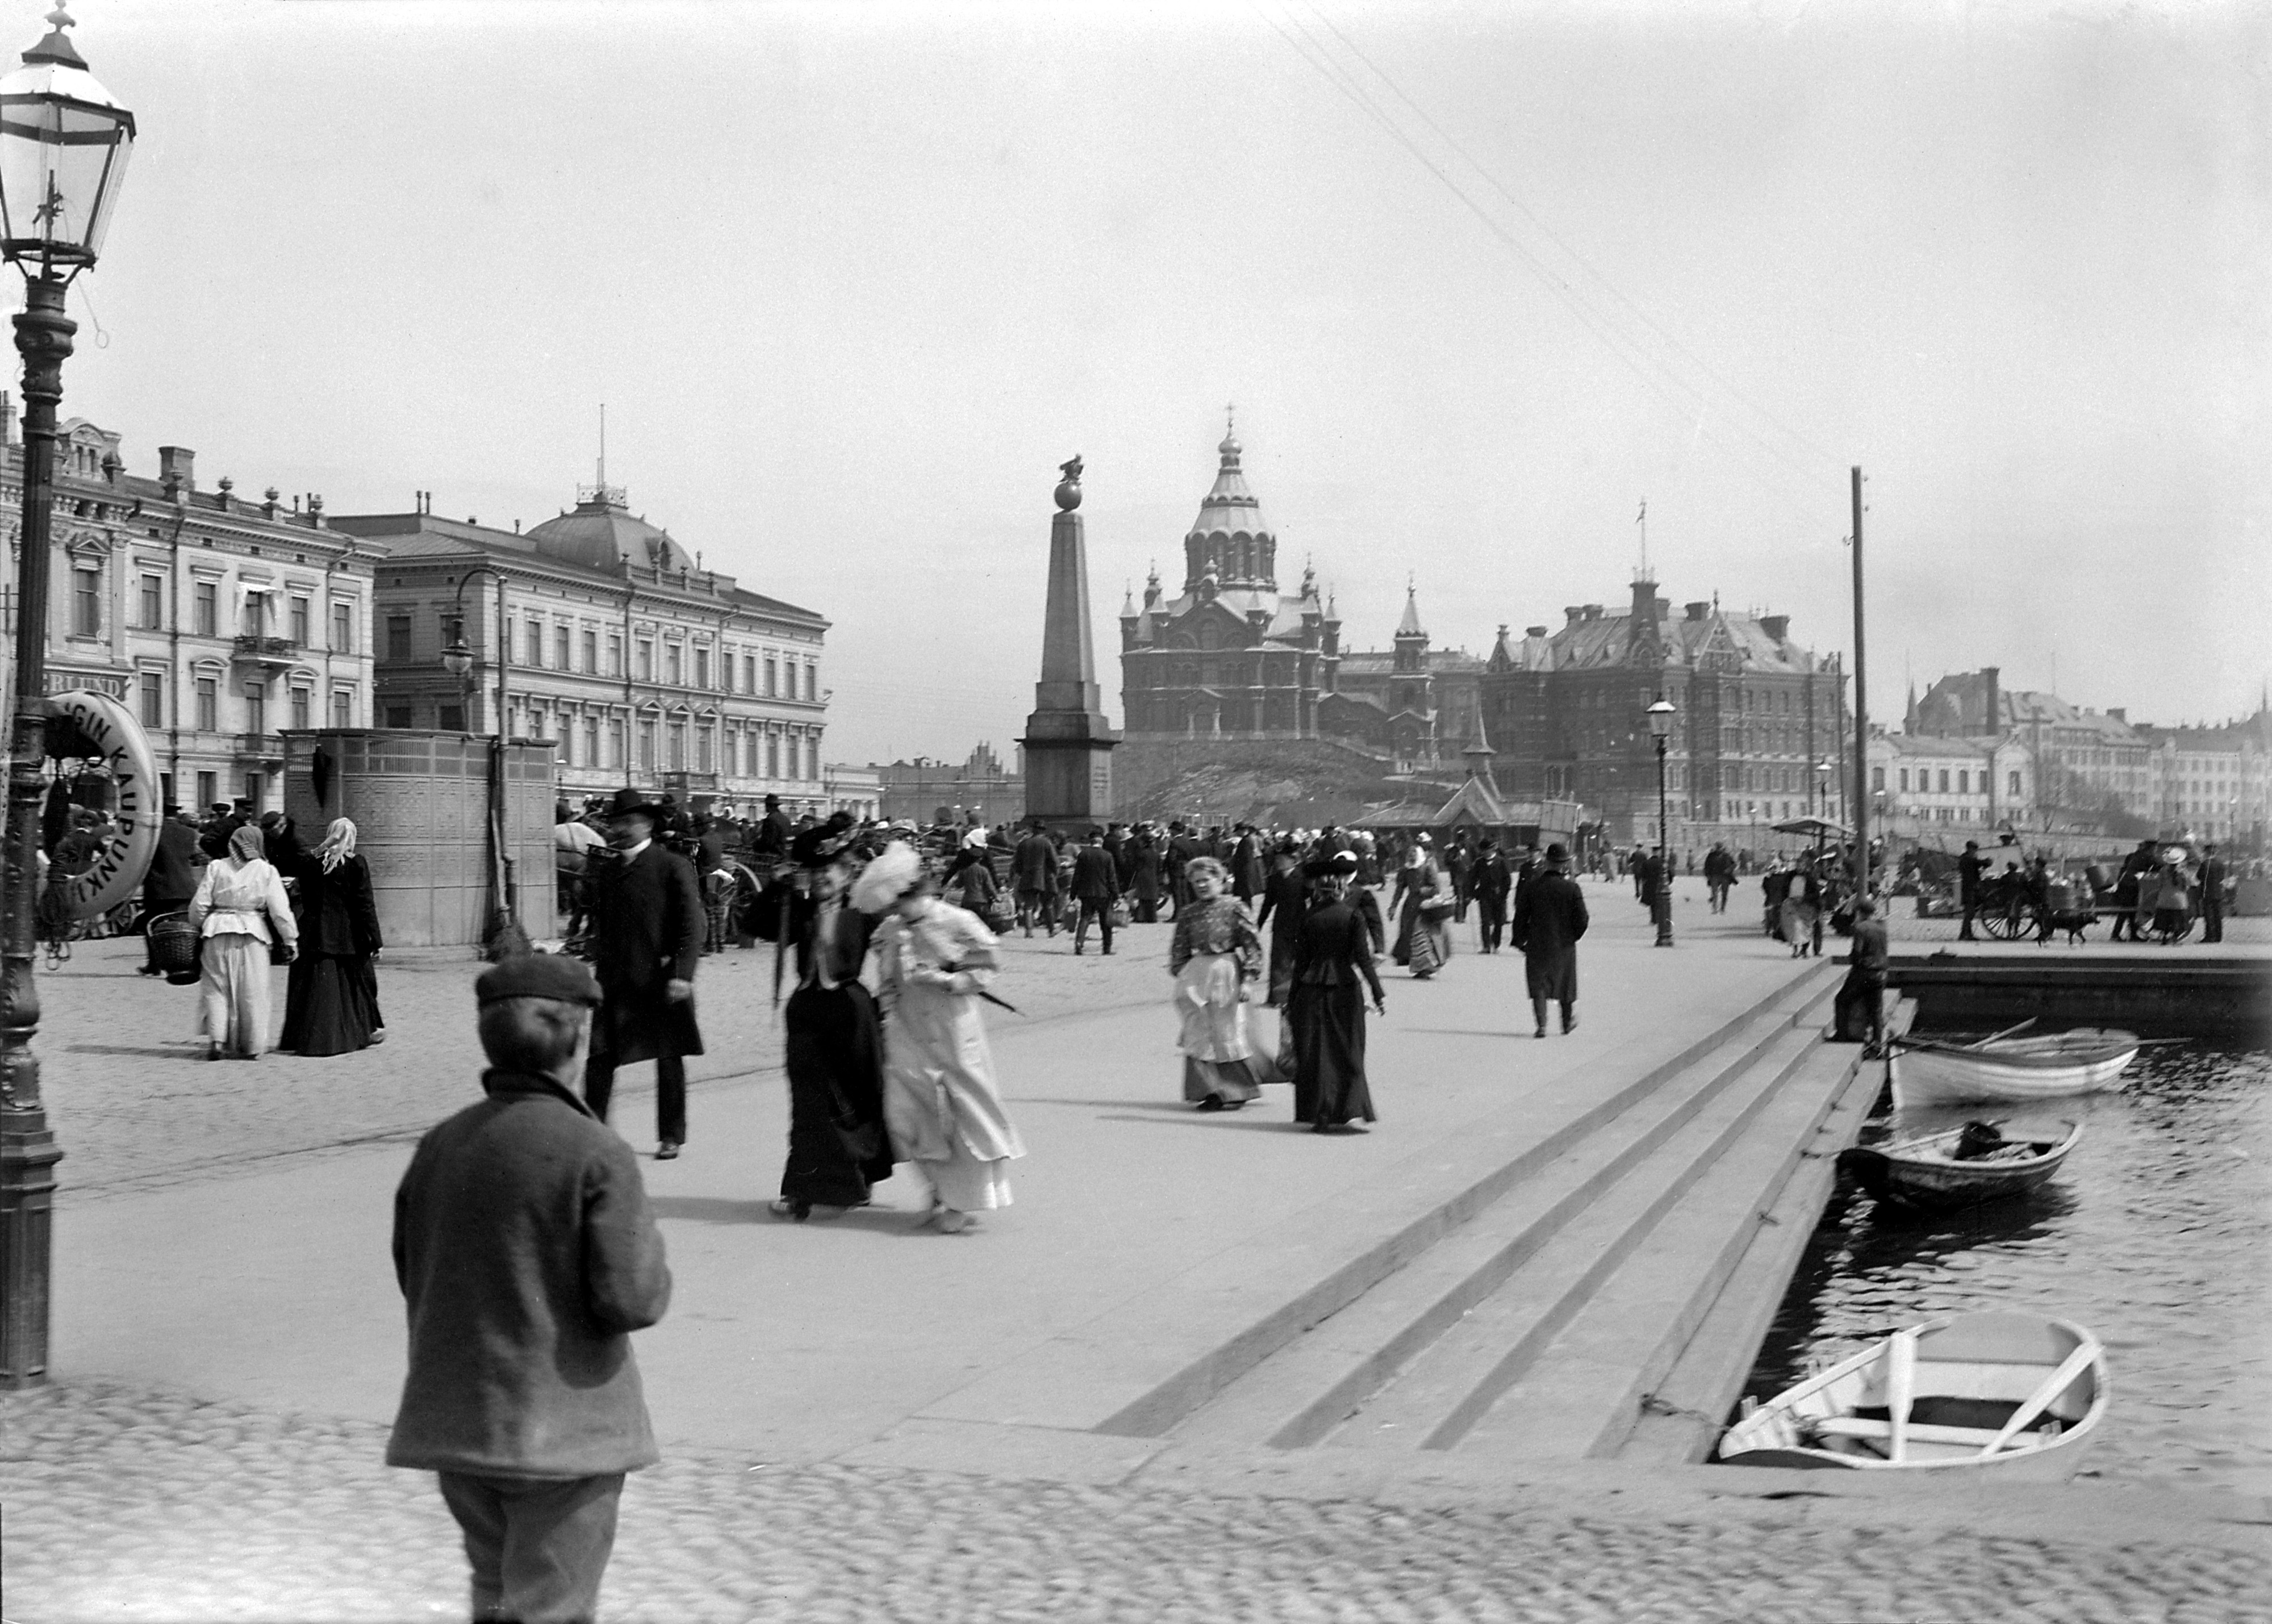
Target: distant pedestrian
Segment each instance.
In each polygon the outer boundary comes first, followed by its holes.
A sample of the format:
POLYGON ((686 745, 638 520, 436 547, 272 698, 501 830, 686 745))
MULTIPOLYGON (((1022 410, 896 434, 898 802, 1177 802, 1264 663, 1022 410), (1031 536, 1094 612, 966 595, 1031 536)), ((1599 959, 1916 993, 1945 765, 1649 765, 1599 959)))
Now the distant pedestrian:
POLYGON ((1167 967, 1175 979, 1173 1002, 1180 1021, 1179 1047, 1184 1055, 1183 1097, 1203 1111, 1234 1109, 1259 1097, 1265 1073, 1249 1038, 1245 1008, 1252 983, 1261 974, 1262 945, 1243 904, 1227 894, 1229 875, 1219 860, 1204 856, 1191 862, 1185 878, 1191 900, 1177 917, 1167 967))
POLYGON ((1074 933, 1074 954, 1082 955, 1092 922, 1101 935, 1101 952, 1107 957, 1113 953, 1114 909, 1120 890, 1115 860, 1105 846, 1102 831, 1092 826, 1083 845, 1075 852, 1071 883, 1071 896, 1080 910, 1074 933))
POLYGON ((1133 922, 1147 924, 1157 921, 1162 890, 1162 859, 1151 829, 1140 827, 1129 846, 1127 885, 1132 899, 1133 922))
POLYGON ((1990 860, 1981 856, 1977 841, 1967 840, 1957 863, 1959 876, 1959 899, 1962 915, 1959 940, 1966 941, 1976 940, 1972 927, 1975 916, 1980 905, 1980 884, 1983 876, 1991 865, 1990 860))
POLYGON ((2224 894, 2229 877, 2226 864, 2219 855, 2216 844, 2205 844, 2198 875, 2200 910, 2204 927, 2204 944, 2222 942, 2225 906, 2224 894))
POLYGON ((264 857, 262 831, 247 823, 230 834, 227 854, 209 864, 189 907, 189 921, 202 936, 200 1028, 207 1042, 206 1059, 258 1059, 270 1045, 272 945, 289 962, 299 934, 280 874, 264 857))
POLYGON ((1547 1037, 1547 1007, 1550 1001, 1559 1005, 1561 1029, 1565 1035, 1575 1031, 1578 987, 1576 945, 1590 922, 1581 889, 1566 874, 1566 849, 1558 843, 1548 846, 1543 872, 1520 893, 1510 931, 1514 947, 1525 955, 1527 988, 1534 1009, 1536 1039, 1547 1037))
POLYGON ((966 1230, 979 1212, 1012 1204, 1007 1165, 1026 1151, 1001 1099, 977 1003, 998 962, 995 935, 971 914, 940 902, 913 848, 896 841, 870 863, 854 886, 853 903, 866 913, 887 913, 877 933, 878 996, 886 1012, 885 1114, 896 1159, 914 1162, 931 1184, 934 1200, 923 1224, 951 1234, 966 1230))
POLYGON ((475 1620, 590 1621, 613 1545, 624 1477, 660 1459, 628 1336, 659 1322, 668 1307, 672 1282, 634 1155, 574 1095, 602 991, 582 963, 563 956, 527 954, 494 965, 475 982, 485 1098, 427 1132, 395 1194, 392 1256, 408 1319, 408 1368, 385 1456, 390 1465, 438 1472, 441 1495, 463 1531, 475 1620))
POLYGON ((684 1059, 705 1053, 695 1012, 693 982, 706 929, 706 912, 691 862, 665 848, 656 838, 661 809, 635 789, 618 791, 610 807, 610 855, 594 864, 591 876, 592 942, 603 1001, 595 1020, 584 1084, 586 1100, 600 1121, 606 1121, 617 1071, 621 1065, 651 1060, 657 1063, 657 1160, 676 1158, 687 1136, 684 1059))
POLYGON ((1887 925, 1876 917, 1876 902, 1865 896, 1857 900, 1849 972, 1835 996, 1834 1005, 1838 1037, 1846 1040, 1858 1026, 1861 1039, 1873 1052, 1882 1047, 1884 1037, 1884 996, 1889 974, 1889 946, 1887 925))
POLYGON ((1469 886, 1476 906, 1482 952, 1488 954, 1498 952, 1503 941, 1513 879, 1513 872, 1495 839, 1486 838, 1469 875, 1469 886))
POLYGON ((1415 980, 1431 979, 1448 957, 1448 934, 1443 923, 1454 905, 1446 883, 1433 861, 1427 836, 1418 836, 1398 872, 1390 905, 1393 912, 1401 906, 1399 931, 1393 956, 1397 965, 1407 965, 1415 980))
POLYGON ((1712 913, 1724 913, 1737 875, 1737 862, 1723 843, 1715 842, 1705 856, 1703 868, 1712 913))
POLYGON ((1031 938, 1037 920, 1045 926, 1047 935, 1055 937, 1058 910, 1058 852, 1039 820, 1034 820, 1028 835, 1016 845, 1013 856, 1017 923, 1027 938, 1031 938))
POLYGON ((1293 1038, 1294 1117, 1318 1133, 1356 1132, 1356 1119, 1376 1121, 1366 1069, 1364 994, 1369 987, 1374 1012, 1385 1014, 1385 999, 1367 931, 1344 895, 1358 867, 1353 854, 1343 853, 1312 863, 1306 870, 1315 890, 1302 920, 1287 1017, 1293 1038))
POLYGON ((356 1052, 384 1039, 385 1034, 377 999, 375 962, 384 945, 368 864, 356 852, 357 830, 351 819, 334 819, 317 849, 296 859, 292 875, 299 891, 300 951, 288 977, 287 1008, 279 1047, 310 1058, 356 1052))

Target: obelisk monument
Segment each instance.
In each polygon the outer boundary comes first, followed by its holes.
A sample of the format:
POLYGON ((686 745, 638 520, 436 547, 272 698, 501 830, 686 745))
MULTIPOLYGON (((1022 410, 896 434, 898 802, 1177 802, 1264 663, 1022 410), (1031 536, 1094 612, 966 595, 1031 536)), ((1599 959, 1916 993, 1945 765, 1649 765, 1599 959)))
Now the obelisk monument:
POLYGON ((1024 738, 1027 816, 1077 834, 1105 821, 1113 805, 1110 753, 1120 740, 1103 715, 1095 667, 1083 522, 1080 513, 1082 460, 1078 455, 1060 467, 1064 477, 1056 488, 1041 671, 1035 709, 1028 719, 1024 738))

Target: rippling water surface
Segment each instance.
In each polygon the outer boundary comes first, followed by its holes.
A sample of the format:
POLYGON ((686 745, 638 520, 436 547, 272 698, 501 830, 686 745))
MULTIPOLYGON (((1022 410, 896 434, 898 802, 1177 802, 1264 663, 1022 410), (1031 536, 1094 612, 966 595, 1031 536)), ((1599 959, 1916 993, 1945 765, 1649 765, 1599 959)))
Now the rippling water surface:
POLYGON ((2143 1050, 2118 1091, 2024 1106, 1984 1106, 1906 1114, 1895 1126, 1902 1132, 1950 1126, 1969 1115, 2002 1121, 2015 1136, 2052 1137, 2061 1120, 2082 1122, 2086 1132, 2055 1181, 2030 1196, 1932 1220, 1882 1210, 1843 1179, 1784 1301, 1745 1391, 1764 1397, 1798 1380, 1813 1359, 1841 1359, 1895 1328, 1942 1313, 2020 1307, 2073 1320, 2096 1331, 2108 1347, 2112 1405, 2081 1473, 2272 1494, 2272 1054, 2201 1043, 2143 1050))

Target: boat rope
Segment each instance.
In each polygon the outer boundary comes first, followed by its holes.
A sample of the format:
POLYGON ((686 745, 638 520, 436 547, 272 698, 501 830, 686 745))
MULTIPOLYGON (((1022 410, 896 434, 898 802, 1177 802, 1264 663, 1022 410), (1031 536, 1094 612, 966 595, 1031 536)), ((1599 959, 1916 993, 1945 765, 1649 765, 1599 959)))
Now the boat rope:
POLYGON ((1723 1425, 1722 1419, 1693 1409, 1674 1404, 1652 1392, 1642 1394, 1638 1404, 1643 1413, 1674 1418, 1685 1418, 1717 1429, 1723 1425))

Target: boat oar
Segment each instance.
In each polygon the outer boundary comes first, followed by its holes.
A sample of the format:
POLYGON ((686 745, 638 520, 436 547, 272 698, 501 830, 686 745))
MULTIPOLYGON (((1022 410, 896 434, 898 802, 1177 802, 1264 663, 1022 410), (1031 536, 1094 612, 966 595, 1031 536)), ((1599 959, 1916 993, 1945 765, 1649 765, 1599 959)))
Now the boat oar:
POLYGON ((2017 1411, 2009 1418, 1994 1438, 1981 1449, 1982 1457, 1992 1456, 2041 1415, 2083 1372, 2097 1361, 2103 1350, 2096 1339, 2086 1337, 2017 1411))
POLYGON ((1984 1039, 1963 1047, 1974 1048, 1980 1048, 1999 1040, 2014 1035, 2037 1024, 2038 1017, 2030 1017, 2012 1026, 1994 1033, 1984 1039))
POLYGON ((1898 1464, 1904 1460, 1910 1411, 1913 1404, 1917 1339, 1914 1330, 1905 1330, 1896 1332, 1887 1345, 1887 1392, 1890 1429, 1889 1462, 1898 1464))

